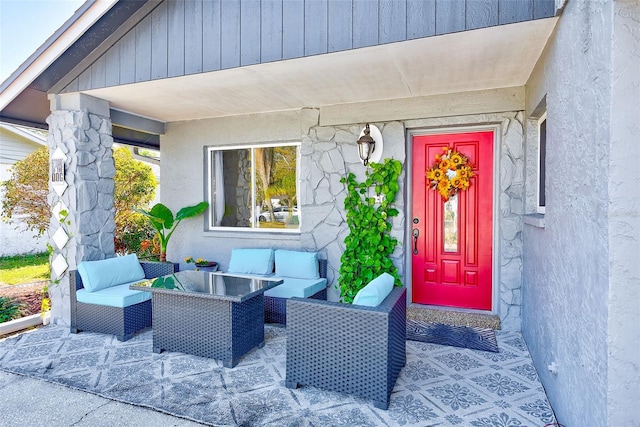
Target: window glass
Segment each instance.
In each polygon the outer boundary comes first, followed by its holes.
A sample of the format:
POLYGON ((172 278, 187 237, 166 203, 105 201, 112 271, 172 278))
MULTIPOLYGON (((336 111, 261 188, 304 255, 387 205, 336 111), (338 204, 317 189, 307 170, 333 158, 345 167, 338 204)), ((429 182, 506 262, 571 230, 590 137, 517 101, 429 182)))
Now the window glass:
POLYGON ((538 123, 538 153, 539 155, 538 162, 538 213, 545 213, 546 199, 545 189, 546 163, 546 113, 543 114, 538 123))
POLYGON ((448 199, 444 204, 444 222, 443 226, 444 234, 444 252, 458 252, 458 239, 459 235, 458 230, 458 204, 457 193, 448 199))
POLYGON ((221 147, 209 147, 209 171, 210 215, 209 228, 264 229, 290 231, 298 231, 300 226, 300 212, 298 206, 298 184, 299 144, 280 144, 282 145, 235 147, 231 148, 221 147))

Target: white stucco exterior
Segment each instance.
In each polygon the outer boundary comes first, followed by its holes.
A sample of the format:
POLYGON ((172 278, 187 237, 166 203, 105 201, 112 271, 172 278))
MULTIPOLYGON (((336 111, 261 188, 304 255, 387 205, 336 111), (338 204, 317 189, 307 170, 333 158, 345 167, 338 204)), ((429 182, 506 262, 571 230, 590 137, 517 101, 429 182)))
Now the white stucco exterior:
MULTIPOLYGON (((640 377, 640 273, 638 267, 640 258, 640 176, 637 165, 640 156, 638 143, 640 111, 638 105, 640 82, 640 4, 632 1, 597 2, 569 1, 545 53, 538 64, 527 86, 527 112, 530 116, 546 95, 547 137, 546 209, 543 220, 524 227, 524 253, 523 332, 538 371, 559 421, 568 426, 631 426, 639 423, 640 377), (547 368, 552 364, 557 367, 557 374, 547 368)), ((528 165, 533 164, 535 143, 528 142, 528 165)), ((527 185, 535 186, 534 168, 528 167, 527 185)))

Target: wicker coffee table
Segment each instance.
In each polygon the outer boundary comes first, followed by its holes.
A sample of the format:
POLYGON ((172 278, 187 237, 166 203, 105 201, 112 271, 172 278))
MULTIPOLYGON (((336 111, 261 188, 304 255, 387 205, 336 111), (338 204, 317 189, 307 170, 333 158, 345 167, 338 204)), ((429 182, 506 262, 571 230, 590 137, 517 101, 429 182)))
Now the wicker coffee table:
POLYGON ((259 278, 225 273, 197 271, 183 271, 130 286, 131 289, 152 292, 152 302, 153 351, 159 353, 163 350, 175 351, 222 360, 224 367, 233 368, 242 356, 254 348, 264 346, 264 291, 283 283, 280 279, 259 278))

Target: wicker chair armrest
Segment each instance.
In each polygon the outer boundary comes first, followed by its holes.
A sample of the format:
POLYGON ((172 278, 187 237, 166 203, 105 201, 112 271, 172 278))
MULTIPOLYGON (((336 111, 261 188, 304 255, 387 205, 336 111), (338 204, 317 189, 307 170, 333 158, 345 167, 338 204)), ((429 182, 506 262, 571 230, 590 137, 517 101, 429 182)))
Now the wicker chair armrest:
POLYGON ((391 312, 401 298, 406 298, 406 287, 394 287, 391 292, 380 305, 375 307, 356 305, 346 303, 330 301, 296 297, 289 298, 287 301, 287 309, 289 309, 289 305, 298 304, 303 306, 308 305, 314 306, 321 305, 325 306, 327 309, 344 310, 351 310, 383 314, 391 312))
POLYGON ((327 278, 327 269, 328 261, 325 259, 318 259, 319 267, 319 272, 320 278, 327 278))
POLYGON ((144 270, 145 276, 148 279, 162 276, 171 274, 179 271, 179 263, 162 262, 146 261, 140 261, 140 264, 144 270))

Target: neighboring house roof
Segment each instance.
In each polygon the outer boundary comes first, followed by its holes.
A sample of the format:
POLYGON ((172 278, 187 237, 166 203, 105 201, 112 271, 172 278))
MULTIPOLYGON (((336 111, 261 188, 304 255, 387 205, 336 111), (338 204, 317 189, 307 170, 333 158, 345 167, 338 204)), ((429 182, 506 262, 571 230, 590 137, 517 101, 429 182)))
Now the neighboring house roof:
POLYGON ((556 23, 554 0, 524 0, 497 4, 456 0, 442 2, 397 2, 325 3, 300 0, 293 2, 213 2, 117 1, 99 2, 90 0, 0 87, 0 120, 44 127, 49 110, 46 93, 82 92, 111 102, 115 141, 157 148, 166 122, 358 103, 492 89, 524 86, 556 23))
POLYGON ((22 159, 33 150, 42 146, 46 145, 47 132, 20 126, 11 125, 0 123, 0 163, 5 163, 12 164, 22 159))

